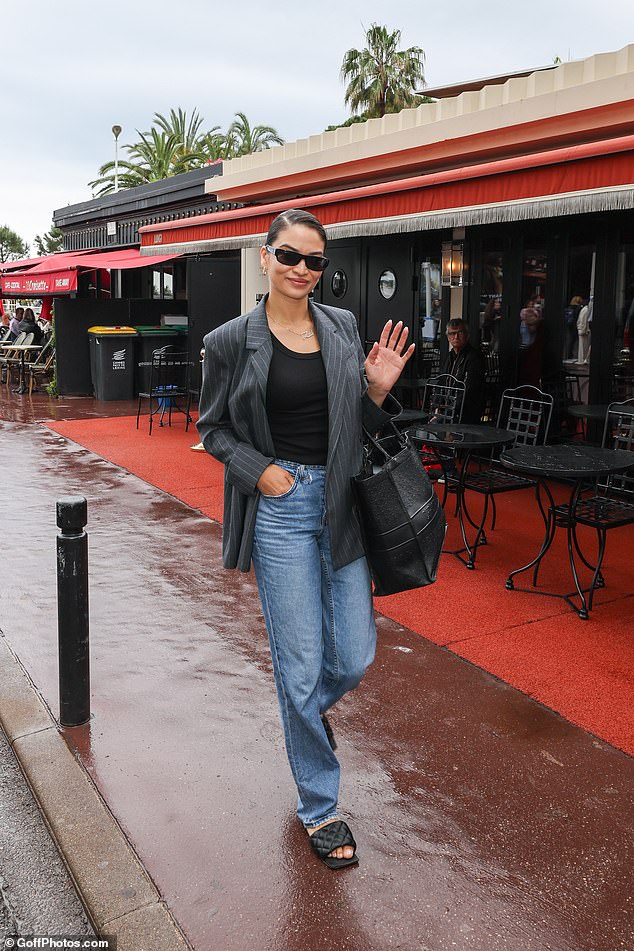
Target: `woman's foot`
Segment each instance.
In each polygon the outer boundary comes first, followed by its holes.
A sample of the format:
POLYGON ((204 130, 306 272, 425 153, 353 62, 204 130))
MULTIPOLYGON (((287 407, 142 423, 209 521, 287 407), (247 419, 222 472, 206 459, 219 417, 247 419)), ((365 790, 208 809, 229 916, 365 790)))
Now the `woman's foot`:
MULTIPOLYGON (((347 845, 334 849, 328 853, 328 858, 339 859, 345 859, 347 860, 352 859, 355 854, 355 848, 351 845, 347 845)), ((306 830, 309 836, 331 824, 341 820, 336 819, 331 819, 317 826, 309 828, 307 826, 306 830)))

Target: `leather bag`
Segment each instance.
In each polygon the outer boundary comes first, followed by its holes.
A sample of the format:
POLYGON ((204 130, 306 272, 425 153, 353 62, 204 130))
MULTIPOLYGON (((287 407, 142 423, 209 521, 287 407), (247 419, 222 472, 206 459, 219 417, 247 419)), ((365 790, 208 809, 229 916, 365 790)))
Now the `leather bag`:
POLYGON ((364 540, 364 545, 376 596, 392 594, 428 585, 434 582, 447 527, 443 511, 426 471, 406 433, 400 433, 392 422, 393 434, 379 440, 365 430, 365 456, 363 469, 353 480, 354 487, 364 540))

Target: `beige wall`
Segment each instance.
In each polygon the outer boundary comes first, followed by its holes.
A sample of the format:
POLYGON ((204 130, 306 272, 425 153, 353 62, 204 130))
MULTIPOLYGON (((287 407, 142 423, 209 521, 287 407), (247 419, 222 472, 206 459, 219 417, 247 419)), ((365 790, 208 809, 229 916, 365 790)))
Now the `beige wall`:
POLYGON ((262 273, 260 262, 260 247, 242 248, 241 253, 241 312, 246 313, 254 307, 257 301, 257 295, 268 292, 268 281, 262 273))
MULTIPOLYGON (((598 54, 586 59, 535 72, 526 77, 513 78, 504 83, 400 112, 286 144, 282 146, 225 162, 222 176, 207 180, 206 191, 222 198, 230 196, 232 189, 241 189, 247 197, 250 184, 255 192, 255 183, 273 182, 283 177, 324 169, 324 180, 336 174, 337 166, 388 155, 397 163, 399 154, 411 149, 422 150, 433 144, 456 138, 475 135, 618 103, 629 104, 634 124, 634 43, 617 52, 598 54)), ((591 124, 593 120, 590 114, 586 120, 591 124)))

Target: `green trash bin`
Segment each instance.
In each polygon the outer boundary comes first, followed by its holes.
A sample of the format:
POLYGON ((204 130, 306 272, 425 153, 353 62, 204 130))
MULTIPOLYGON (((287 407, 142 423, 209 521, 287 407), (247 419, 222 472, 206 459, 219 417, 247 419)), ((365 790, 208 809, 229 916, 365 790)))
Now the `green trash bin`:
POLYGON ((134 328, 137 333, 137 342, 135 374, 135 393, 149 392, 153 352, 167 345, 173 345, 176 349, 180 349, 178 345, 178 338, 182 336, 181 332, 174 328, 141 325, 134 328))
POLYGON ((136 332, 131 326, 94 326, 88 329, 90 352, 91 375, 96 399, 105 401, 122 400, 132 400, 134 395, 135 348, 136 332))

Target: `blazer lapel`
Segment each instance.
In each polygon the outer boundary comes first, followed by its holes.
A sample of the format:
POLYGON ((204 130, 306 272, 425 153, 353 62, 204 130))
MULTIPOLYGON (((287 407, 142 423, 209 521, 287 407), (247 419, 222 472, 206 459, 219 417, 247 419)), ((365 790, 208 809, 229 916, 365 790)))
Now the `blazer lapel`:
POLYGON ((266 317, 266 295, 248 316, 248 320, 246 340, 246 349, 252 351, 251 364, 263 402, 266 402, 266 389, 272 353, 272 346, 270 333, 266 317))
POLYGON ((316 330, 321 349, 327 383, 329 422, 328 457, 327 462, 329 466, 341 432, 343 418, 343 405, 345 389, 345 379, 346 361, 349 355, 349 348, 326 313, 317 305, 310 301, 310 311, 316 330))

